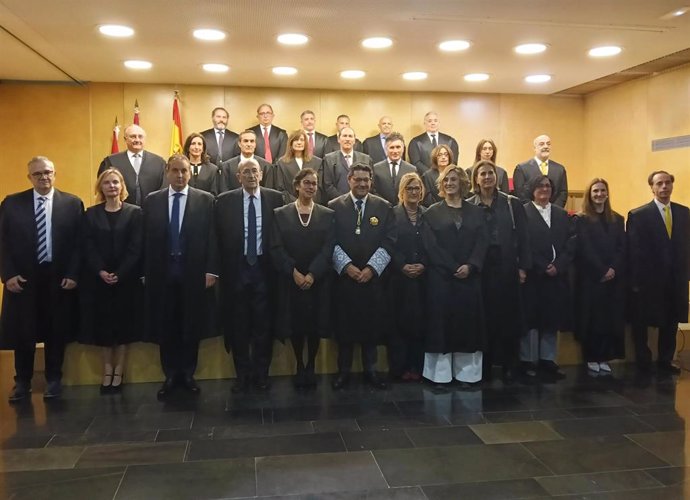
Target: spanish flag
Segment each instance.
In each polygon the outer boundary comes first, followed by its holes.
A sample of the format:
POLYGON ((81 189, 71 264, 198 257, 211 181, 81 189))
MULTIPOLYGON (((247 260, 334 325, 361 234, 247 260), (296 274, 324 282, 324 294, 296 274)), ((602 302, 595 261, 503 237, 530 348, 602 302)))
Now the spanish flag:
POLYGON ((182 153, 182 137, 181 118, 179 108, 179 96, 177 91, 175 91, 172 114, 172 124, 171 139, 170 156, 178 153, 182 153))
POLYGON ((118 153, 119 151, 119 147, 118 143, 120 128, 118 123, 117 116, 116 116, 115 120, 115 124, 112 132, 111 147, 111 154, 118 153))

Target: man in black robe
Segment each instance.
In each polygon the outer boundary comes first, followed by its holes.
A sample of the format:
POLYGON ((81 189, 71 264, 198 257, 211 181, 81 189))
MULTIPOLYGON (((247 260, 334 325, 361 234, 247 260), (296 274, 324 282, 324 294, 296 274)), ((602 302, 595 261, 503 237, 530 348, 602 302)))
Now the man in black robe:
POLYGON ((676 347, 676 336, 679 322, 688 322, 688 282, 690 278, 690 210, 685 206, 670 201, 675 177, 665 171, 654 171, 647 179, 654 196, 651 202, 629 212, 627 226, 628 246, 630 263, 629 270, 632 299, 632 333, 635 346, 637 367, 642 373, 648 373, 651 369, 652 354, 648 346, 647 326, 659 327, 657 368, 660 373, 680 375, 680 369, 672 363, 676 347))
POLYGON ((58 398, 61 394, 61 383, 64 348, 76 325, 76 290, 80 259, 80 230, 83 213, 83 205, 79 197, 54 189, 55 165, 46 157, 38 156, 29 160, 27 177, 33 185, 33 189, 10 195, 0 204, 0 274, 4 287, 0 325, 0 349, 13 349, 15 360, 15 386, 9 397, 10 403, 29 398, 34 367, 35 346, 37 342, 44 342, 46 388, 44 399, 58 398))
POLYGON ((339 349, 338 356, 339 373, 332 385, 337 390, 346 387, 349 382, 353 357, 354 343, 361 343, 362 359, 365 381, 374 388, 385 389, 386 385, 376 374, 377 348, 386 321, 386 301, 382 276, 391 259, 392 248, 396 240, 396 229, 392 209, 387 201, 370 193, 372 185, 372 169, 368 164, 356 163, 350 169, 348 176, 349 192, 329 202, 329 207, 335 211, 335 223, 336 243, 333 256, 334 268, 338 275, 335 288, 335 330, 339 349))
POLYGON ((216 336, 213 320, 213 288, 218 274, 217 251, 213 220, 213 195, 187 185, 192 174, 189 160, 181 154, 175 154, 168 160, 165 171, 169 187, 150 194, 144 202, 144 261, 147 316, 146 334, 148 339, 159 344, 161 364, 166 379, 158 393, 158 398, 162 400, 168 397, 177 385, 181 385, 192 394, 199 394, 200 390, 194 379, 200 338, 216 336))

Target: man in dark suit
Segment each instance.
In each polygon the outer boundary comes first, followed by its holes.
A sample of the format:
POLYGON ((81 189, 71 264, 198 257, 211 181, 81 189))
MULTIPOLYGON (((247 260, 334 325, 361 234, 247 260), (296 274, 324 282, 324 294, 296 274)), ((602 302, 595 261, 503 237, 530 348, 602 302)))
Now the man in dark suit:
POLYGON ((350 187, 348 181, 348 177, 350 166, 358 163, 362 163, 372 166, 373 164, 369 156, 353 149, 356 139, 354 130, 348 126, 339 131, 339 150, 328 154, 324 158, 322 164, 322 170, 319 174, 322 184, 322 199, 324 204, 333 199, 350 191, 350 187))
POLYGON ((404 138, 400 133, 392 132, 387 136, 386 141, 387 158, 373 166, 373 183, 372 192, 385 199, 394 207, 398 204, 398 195, 401 177, 408 173, 417 173, 417 168, 413 165, 404 161, 402 157, 404 149, 404 138))
POLYGON ((517 165, 513 173, 514 193, 524 204, 531 200, 531 193, 528 192, 531 179, 543 174, 548 176, 551 180, 554 187, 552 193, 550 202, 562 208, 566 205, 568 194, 567 174, 564 166, 550 159, 551 147, 551 140, 549 136, 541 135, 534 139, 535 157, 517 165))
POLYGON ((648 373, 651 369, 652 354, 648 346, 647 326, 658 326, 658 351, 657 368, 660 373, 680 375, 680 369, 672 363, 676 348, 676 336, 679 322, 688 322, 688 282, 690 278, 690 210, 685 206, 670 201, 675 177, 665 171, 654 171, 647 179, 654 196, 652 202, 632 210, 628 214, 627 229, 629 260, 630 283, 632 294, 632 330, 635 347, 637 367, 642 373, 648 373))
POLYGON ((227 129, 229 114, 225 108, 221 107, 216 107, 212 111, 213 128, 200 132, 206 143, 206 153, 209 155, 211 162, 218 166, 224 161, 228 160, 239 154, 238 144, 238 134, 232 131, 227 129))
POLYGON ((417 167, 419 175, 423 175, 427 170, 431 168, 431 152, 433 148, 440 144, 447 144, 450 148, 457 163, 459 156, 459 147, 457 141, 449 135, 439 132, 439 119, 436 112, 430 111, 425 114, 424 119, 425 132, 413 138, 410 142, 408 149, 408 153, 410 162, 417 167))
MULTIPOLYGON (((364 140, 363 145, 363 152, 369 155, 374 163, 375 164, 386 159, 385 139, 393 130, 393 125, 392 118, 388 116, 382 116, 378 122, 378 126, 380 133, 364 140)), ((402 158, 406 157, 404 148, 402 158)))
POLYGON ((159 344, 161 365, 166 379, 158 393, 159 400, 165 400, 179 384, 195 396, 201 391, 194 378, 200 339, 216 335, 213 315, 214 285, 219 272, 213 213, 214 198, 210 193, 187 186, 192 173, 189 160, 181 154, 174 154, 168 161, 165 172, 170 186, 148 196, 143 204, 144 224, 144 268, 146 303, 146 334, 149 340, 159 344))
POLYGON ((275 115, 270 104, 263 103, 257 109, 257 117, 260 123, 250 129, 255 132, 257 138, 256 147, 256 154, 260 156, 273 165, 278 159, 284 155, 287 147, 287 134, 285 130, 272 124, 275 115))
POLYGON ((131 125, 125 128, 124 136, 127 147, 127 151, 116 153, 106 157, 101 163, 98 170, 98 176, 109 167, 117 168, 123 175, 129 196, 125 202, 141 206, 147 195, 152 192, 161 189, 165 184, 164 176, 165 162, 162 157, 144 150, 146 135, 145 130, 137 125, 131 125))
POLYGON ((239 144, 240 154, 224 162, 220 165, 222 173, 221 179, 221 192, 229 191, 241 187, 239 179, 237 175, 239 163, 248 160, 256 160, 261 167, 262 173, 261 185, 265 186, 267 182, 270 183, 274 176, 274 172, 275 166, 271 164, 262 158, 254 154, 256 149, 256 133, 252 130, 246 130, 239 135, 238 146, 239 144))
POLYGON ((301 126, 307 136, 307 147, 312 156, 316 156, 322 160, 325 155, 325 149, 327 140, 327 136, 315 130, 315 113, 310 110, 306 110, 301 113, 300 118, 301 126))
POLYGON ((272 353, 273 292, 277 289, 272 282, 276 273, 272 270, 268 253, 271 245, 271 231, 274 209, 283 205, 283 198, 280 192, 260 186, 262 171, 258 161, 249 159, 239 163, 237 175, 242 187, 222 194, 217 200, 215 213, 221 260, 221 301, 224 306, 223 322, 226 348, 232 351, 237 377, 232 389, 233 393, 246 392, 253 380, 256 390, 265 391, 271 387, 268 376, 272 353))
POLYGON ((14 349, 15 369, 15 386, 9 397, 10 403, 29 398, 34 367, 35 344, 44 342, 46 388, 43 398, 50 399, 61 396, 61 383, 64 348, 76 326, 76 290, 80 259, 80 229, 84 210, 81 200, 73 195, 59 191, 53 187, 56 172, 53 164, 47 157, 37 156, 28 162, 28 177, 34 188, 7 196, 0 207, 0 277, 4 285, 0 326, 0 349, 14 349))
POLYGON ((332 385, 335 390, 342 389, 349 384, 354 347, 354 343, 360 343, 365 382, 374 388, 385 389, 387 385, 376 375, 377 345, 384 342, 381 338, 386 323, 391 319, 387 317, 386 298, 382 276, 391 259, 392 248, 396 240, 396 229, 393 212, 388 202, 370 193, 372 176, 372 168, 367 164, 355 163, 347 176, 351 191, 329 202, 329 208, 334 209, 336 242, 333 255, 333 266, 338 275, 336 282, 334 299, 336 339, 338 343, 338 365, 339 373, 332 385))
MULTIPOLYGON (((350 119, 348 115, 342 114, 337 117, 336 124, 337 133, 327 138, 326 147, 325 145, 324 155, 333 152, 338 151, 340 147, 338 140, 339 131, 346 127, 350 127, 350 119)), ((355 139, 354 150, 359 152, 363 152, 363 146, 359 139, 355 139)))

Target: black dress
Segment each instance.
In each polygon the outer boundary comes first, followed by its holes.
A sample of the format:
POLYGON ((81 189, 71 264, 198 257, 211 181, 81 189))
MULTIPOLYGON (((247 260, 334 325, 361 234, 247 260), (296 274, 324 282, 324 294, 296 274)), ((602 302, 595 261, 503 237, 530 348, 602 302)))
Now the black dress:
POLYGON ((449 353, 458 352, 471 353, 483 350, 485 345, 484 313, 481 294, 481 273, 487 248, 487 231, 482 210, 474 205, 464 202, 461 208, 452 208, 443 201, 431 206, 424 214, 423 219, 427 226, 424 230, 424 242, 431 264, 428 276, 427 311, 427 329, 425 343, 425 353, 449 353), (459 267, 466 264, 470 266, 470 274, 464 279, 455 278, 454 274, 459 267))
POLYGON ((334 226, 333 211, 315 203, 308 226, 304 226, 300 220, 294 202, 274 210, 274 220, 272 233, 270 254, 275 267, 279 272, 276 329, 276 336, 282 340, 298 333, 313 336, 329 337, 330 293, 331 264, 334 245, 334 226), (293 277, 293 268, 305 275, 312 273, 315 282, 309 290, 301 290, 295 283, 293 277))
POLYGON ((576 274, 576 299, 575 332, 577 337, 582 343, 584 359, 588 362, 604 362, 612 359, 625 357, 624 337, 626 288, 625 272, 626 252, 624 224, 623 217, 614 212, 614 221, 607 221, 603 213, 593 217, 579 216, 576 223, 577 231, 576 274), (615 277, 605 282, 600 281, 610 267, 615 270, 615 277))
POLYGON ((142 273, 141 263, 142 243, 142 212, 139 207, 124 202, 120 211, 107 212, 104 203, 86 209, 84 232, 84 263, 82 276, 79 284, 81 308, 81 323, 80 342, 88 344, 109 347, 131 343, 142 339, 144 292, 140 279, 142 273), (118 283, 108 286, 98 274, 102 270, 118 275, 118 283))

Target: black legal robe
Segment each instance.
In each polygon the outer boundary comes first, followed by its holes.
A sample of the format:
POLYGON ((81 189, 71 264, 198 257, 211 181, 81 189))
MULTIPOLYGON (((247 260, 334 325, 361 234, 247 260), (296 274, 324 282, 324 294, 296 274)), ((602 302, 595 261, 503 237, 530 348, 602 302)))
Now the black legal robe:
MULTIPOLYGON (((198 166, 199 171, 197 175, 192 175, 189 181, 189 186, 209 193, 216 197, 220 193, 221 173, 218 167, 214 163, 206 162, 198 166)), ((194 172, 194 166, 192 166, 190 171, 194 172)))
MULTIPOLYGON (((321 169, 322 162, 321 158, 317 156, 313 156, 308 162, 303 162, 301 169, 295 159, 287 161, 281 158, 276 164, 274 168, 274 174, 272 183, 266 186, 279 191, 283 194, 283 199, 285 204, 295 201, 296 198, 293 183, 295 177, 303 168, 310 168, 318 173, 321 169)), ((318 203, 321 196, 321 191, 319 191, 315 200, 318 203)))

